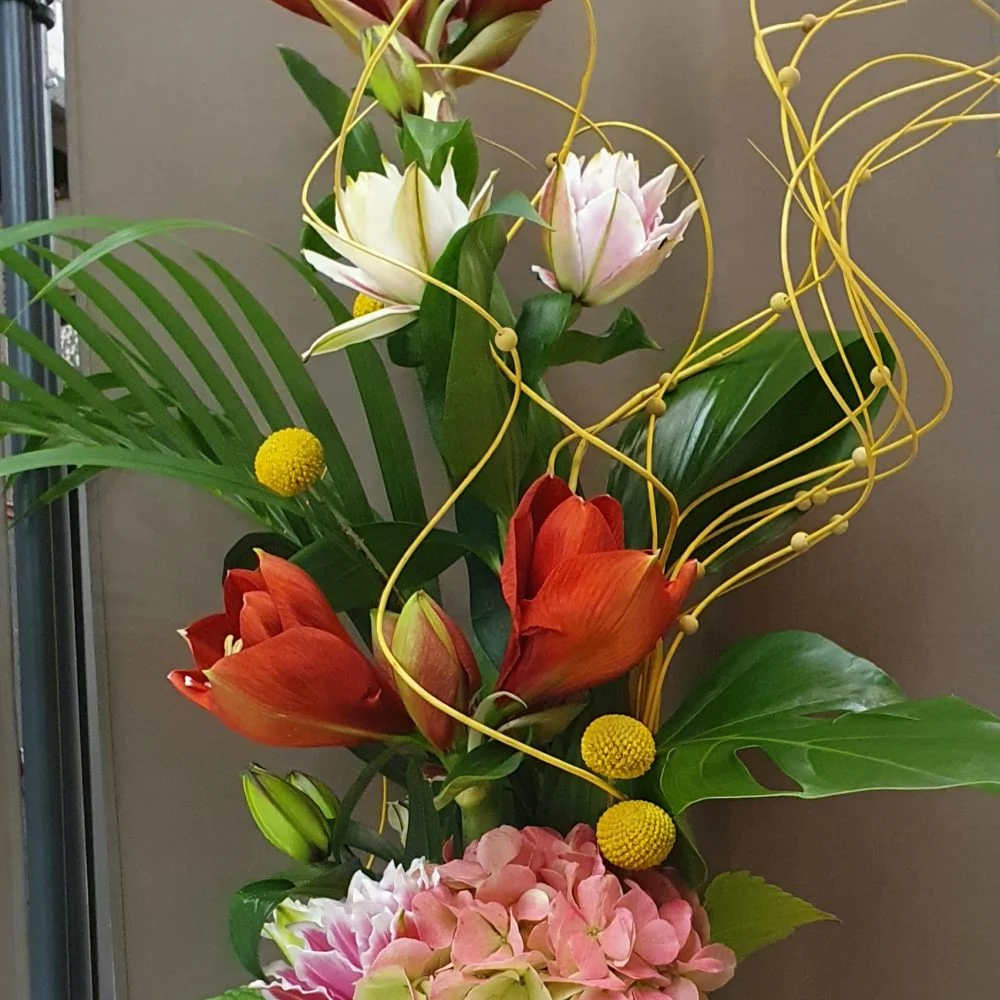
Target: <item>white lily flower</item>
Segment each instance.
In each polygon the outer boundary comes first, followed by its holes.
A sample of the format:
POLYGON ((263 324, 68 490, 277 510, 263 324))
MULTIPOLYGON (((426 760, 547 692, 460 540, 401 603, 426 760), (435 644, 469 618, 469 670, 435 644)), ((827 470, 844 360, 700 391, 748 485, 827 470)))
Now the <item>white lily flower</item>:
POLYGON ((337 206, 335 232, 316 228, 327 244, 350 264, 304 249, 304 258, 322 274, 383 306, 373 311, 354 310, 361 314, 321 335, 305 354, 307 358, 387 335, 408 325, 416 316, 426 283, 415 271, 430 274, 456 231, 483 215, 490 203, 496 173, 491 175, 468 207, 458 195, 455 173, 449 157, 438 186, 414 163, 402 173, 391 163, 385 162, 385 175, 366 171, 347 183, 337 206))

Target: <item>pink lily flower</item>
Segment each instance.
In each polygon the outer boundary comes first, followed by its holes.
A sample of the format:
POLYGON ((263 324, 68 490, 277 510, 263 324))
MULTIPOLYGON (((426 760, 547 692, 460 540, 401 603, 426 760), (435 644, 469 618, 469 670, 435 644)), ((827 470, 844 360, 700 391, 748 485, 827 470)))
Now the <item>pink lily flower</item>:
POLYGON ((663 206, 677 170, 676 164, 641 186, 638 161, 630 154, 602 150, 588 160, 573 154, 554 167, 543 188, 539 212, 550 227, 543 236, 549 267, 532 267, 545 285, 554 291, 569 292, 583 305, 600 306, 616 300, 655 273, 681 240, 698 207, 697 201, 688 205, 673 222, 664 222, 663 206))

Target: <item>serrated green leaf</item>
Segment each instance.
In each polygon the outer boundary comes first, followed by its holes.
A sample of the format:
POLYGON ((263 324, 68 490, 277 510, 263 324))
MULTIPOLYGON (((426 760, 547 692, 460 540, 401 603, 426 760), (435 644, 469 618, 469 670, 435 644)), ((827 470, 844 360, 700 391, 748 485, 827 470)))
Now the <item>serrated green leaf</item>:
POLYGON ((709 917, 712 942, 727 945, 740 961, 752 953, 786 938, 798 928, 812 923, 837 920, 834 916, 748 872, 724 872, 711 881, 704 894, 704 904, 709 917))
POLYGON ((691 805, 709 799, 787 796, 814 798, 880 789, 911 790, 974 786, 1000 793, 1000 719, 955 698, 908 702, 890 678, 872 664, 849 653, 820 636, 801 632, 786 632, 745 640, 728 651, 659 732, 656 774, 663 803, 671 812, 681 813, 691 805), (799 787, 779 790, 761 784, 738 756, 748 747, 761 749, 799 787))

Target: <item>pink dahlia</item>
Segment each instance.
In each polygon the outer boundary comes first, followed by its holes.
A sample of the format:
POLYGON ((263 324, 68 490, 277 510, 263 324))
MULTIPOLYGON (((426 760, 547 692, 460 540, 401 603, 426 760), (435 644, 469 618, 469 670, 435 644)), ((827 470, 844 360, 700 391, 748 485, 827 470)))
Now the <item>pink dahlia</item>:
POLYGON ((434 886, 436 878, 424 861, 416 861, 407 870, 390 863, 378 882, 359 871, 353 876, 345 900, 314 899, 302 904, 287 900, 264 929, 265 935, 277 943, 285 958, 266 969, 268 981, 253 984, 270 1000, 353 1000, 356 984, 372 967, 377 957, 391 942, 412 932, 411 915, 415 895, 434 886))

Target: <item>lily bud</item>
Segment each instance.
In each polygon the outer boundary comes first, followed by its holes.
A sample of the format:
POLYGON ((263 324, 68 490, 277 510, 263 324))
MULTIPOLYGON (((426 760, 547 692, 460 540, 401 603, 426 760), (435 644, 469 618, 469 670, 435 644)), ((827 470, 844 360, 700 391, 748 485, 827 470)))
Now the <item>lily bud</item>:
MULTIPOLYGON (((408 674, 430 693, 450 706, 464 710, 470 695, 480 685, 480 676, 472 650, 459 628, 430 596, 421 590, 410 597, 399 614, 385 617, 385 631, 393 655, 408 674)), ((397 681, 397 689, 405 707, 419 730, 433 745, 444 753, 455 743, 456 722, 428 703, 401 681, 397 681)))
MULTIPOLYGON (((423 86, 420 73, 413 59, 394 36, 382 54, 369 80, 369 85, 379 103, 389 115, 399 120, 404 112, 419 114, 423 103, 423 86)), ((366 62, 370 60, 375 50, 385 37, 388 29, 384 27, 372 27, 362 34, 362 56, 366 62)))
POLYGON ((330 832, 327 820, 309 796, 285 780, 256 765, 243 774, 244 794, 251 814, 262 834, 276 848, 301 863, 311 863, 322 860, 328 856, 330 848, 330 832))
POLYGON ((302 772, 292 771, 286 779, 297 789, 307 795, 317 807, 327 820, 334 820, 340 808, 340 801, 338 797, 326 783, 314 777, 302 772))
MULTIPOLYGON (((505 64, 512 56, 540 16, 539 11, 525 11, 510 14, 486 26, 456 55, 448 61, 453 66, 463 66, 492 71, 505 64)), ((471 82, 470 74, 456 73, 448 75, 454 77, 453 82, 458 85, 471 82)))

